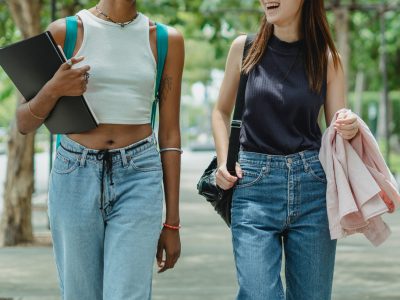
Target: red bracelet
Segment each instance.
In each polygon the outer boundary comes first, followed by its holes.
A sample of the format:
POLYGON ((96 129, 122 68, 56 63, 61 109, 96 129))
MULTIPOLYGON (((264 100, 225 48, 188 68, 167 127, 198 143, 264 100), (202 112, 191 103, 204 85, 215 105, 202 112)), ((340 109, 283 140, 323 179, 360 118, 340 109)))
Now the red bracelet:
POLYGON ((176 226, 170 225, 166 223, 163 223, 163 227, 174 230, 179 230, 181 227, 181 225, 176 226))

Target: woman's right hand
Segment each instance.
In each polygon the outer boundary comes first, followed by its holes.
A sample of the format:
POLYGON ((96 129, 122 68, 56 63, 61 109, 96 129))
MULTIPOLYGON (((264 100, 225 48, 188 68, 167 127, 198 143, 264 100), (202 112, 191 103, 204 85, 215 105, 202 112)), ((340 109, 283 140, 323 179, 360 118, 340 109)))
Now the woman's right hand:
POLYGON ((232 188, 235 184, 237 181, 239 177, 240 180, 243 176, 243 173, 239 164, 240 163, 236 163, 236 167, 235 169, 237 176, 237 177, 231 175, 227 169, 226 164, 221 164, 223 165, 219 166, 216 172, 216 182, 217 186, 224 190, 228 190, 232 188))
MULTIPOLYGON (((47 88, 50 89, 52 94, 59 98, 63 96, 79 96, 83 94, 86 90, 87 86, 87 73, 90 69, 90 67, 86 65, 79 68, 74 68, 65 61, 59 68, 52 78, 47 84, 47 88)), ((72 65, 80 62, 84 60, 83 56, 75 58, 76 57, 71 58, 72 65)))

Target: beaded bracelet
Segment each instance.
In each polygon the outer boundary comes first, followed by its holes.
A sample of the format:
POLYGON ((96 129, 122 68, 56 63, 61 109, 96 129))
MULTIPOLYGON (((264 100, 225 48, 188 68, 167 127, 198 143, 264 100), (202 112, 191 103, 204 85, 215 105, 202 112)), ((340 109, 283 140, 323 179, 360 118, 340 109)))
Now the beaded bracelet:
POLYGON ((181 225, 176 226, 170 225, 166 223, 163 223, 163 227, 174 230, 179 230, 181 227, 181 225))

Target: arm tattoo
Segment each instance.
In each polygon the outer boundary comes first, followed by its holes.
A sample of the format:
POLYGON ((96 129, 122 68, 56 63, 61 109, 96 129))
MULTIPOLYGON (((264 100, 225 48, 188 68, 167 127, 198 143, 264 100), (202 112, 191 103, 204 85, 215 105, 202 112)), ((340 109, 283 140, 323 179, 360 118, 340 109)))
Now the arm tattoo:
POLYGON ((160 91, 161 90, 160 94, 161 98, 160 100, 165 99, 168 95, 169 93, 172 89, 172 76, 164 75, 161 81, 160 91))

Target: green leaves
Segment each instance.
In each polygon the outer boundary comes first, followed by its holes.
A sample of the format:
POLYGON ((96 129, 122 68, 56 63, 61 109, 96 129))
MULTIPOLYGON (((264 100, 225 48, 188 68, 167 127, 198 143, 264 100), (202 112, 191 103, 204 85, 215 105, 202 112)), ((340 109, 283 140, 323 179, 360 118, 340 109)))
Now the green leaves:
MULTIPOLYGON (((187 56, 185 79, 190 82, 197 81, 206 81, 212 68, 224 68, 224 64, 231 41, 241 33, 256 32, 262 15, 262 11, 258 0, 151 0, 137 0, 139 10, 154 20, 174 26, 184 34, 187 47, 187 56)), ((379 66, 379 49, 380 45, 379 32, 379 20, 377 16, 377 9, 364 12, 354 11, 351 16, 350 32, 352 53, 350 64, 350 90, 354 85, 354 78, 357 70, 363 70, 366 75, 368 89, 380 90, 380 79, 377 73, 379 66)), ((389 66, 390 89, 397 89, 400 85, 400 77, 396 73, 400 65, 400 11, 390 11, 386 13, 387 30, 386 35, 389 66)), ((21 38, 11 18, 4 0, 0 0, 0 47, 21 38)), ((59 0, 57 4, 57 14, 58 18, 95 5, 98 1, 88 0, 59 0)), ((50 0, 43 0, 42 23, 44 29, 51 21, 50 0)), ((387 3, 392 5, 400 2, 399 0, 386 1, 378 0, 360 1, 342 0, 341 3, 347 4, 354 3, 362 5, 387 3)), ((332 25, 334 20, 330 14, 329 20, 332 25)), ((326 1, 327 5, 333 1, 326 1)))

